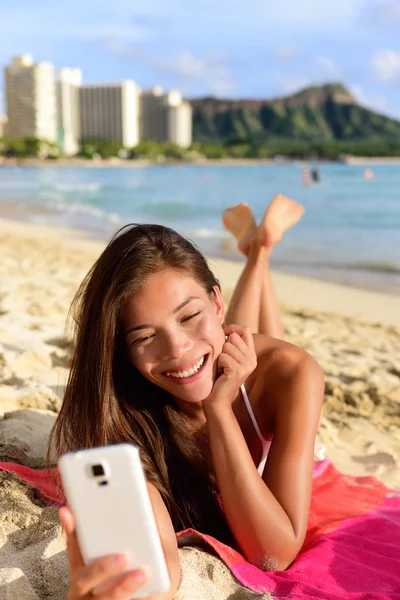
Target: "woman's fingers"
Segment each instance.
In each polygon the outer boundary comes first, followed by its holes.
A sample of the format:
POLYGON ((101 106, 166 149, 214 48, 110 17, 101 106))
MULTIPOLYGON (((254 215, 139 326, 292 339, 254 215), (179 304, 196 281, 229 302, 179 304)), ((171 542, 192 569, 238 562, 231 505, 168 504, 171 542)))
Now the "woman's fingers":
POLYGON ((102 594, 95 596, 99 600, 126 600, 132 596, 132 594, 140 590, 148 581, 148 575, 146 571, 142 569, 132 571, 122 578, 114 588, 108 589, 102 594))
POLYGON ((227 354, 223 353, 221 353, 218 358, 218 368, 220 372, 220 373, 224 373, 226 376, 230 371, 230 373, 235 374, 237 371, 237 361, 231 357, 227 354))
MULTIPOLYGON (((245 328, 233 325, 228 327, 237 329, 238 330, 232 331, 228 334, 228 338, 224 345, 223 351, 231 355, 241 364, 249 361, 253 369, 256 367, 257 361, 254 345, 253 336, 249 328, 245 328)), ((225 331, 227 333, 227 327, 225 331)))
POLYGON ((254 349, 254 344, 253 335, 250 328, 234 324, 229 324, 224 330, 225 334, 229 336, 234 333, 238 334, 243 340, 249 348, 254 349))
MULTIPOLYGON (((224 345, 222 353, 230 356, 241 366, 246 363, 246 355, 242 348, 239 348, 232 343, 228 340, 224 345)), ((244 343, 243 340, 242 343, 244 343)))
MULTIPOLYGON (((101 558, 77 570, 70 580, 70 585, 71 593, 78 598, 83 597, 97 587, 105 583, 110 579, 123 573, 127 568, 129 563, 126 555, 122 554, 118 555, 114 555, 101 558)), ((142 569, 127 573, 123 578, 119 578, 117 583, 112 586, 107 586, 107 598, 113 598, 112 594, 118 589, 124 589, 127 585, 127 577, 131 584, 136 583, 137 589, 144 584, 146 576, 142 569)), ((100 593, 99 598, 102 598, 100 593)))
POLYGON ((60 507, 59 513, 60 519, 66 533, 67 539, 67 549, 69 565, 70 576, 78 569, 84 565, 76 534, 75 525, 75 519, 73 513, 67 506, 60 507))

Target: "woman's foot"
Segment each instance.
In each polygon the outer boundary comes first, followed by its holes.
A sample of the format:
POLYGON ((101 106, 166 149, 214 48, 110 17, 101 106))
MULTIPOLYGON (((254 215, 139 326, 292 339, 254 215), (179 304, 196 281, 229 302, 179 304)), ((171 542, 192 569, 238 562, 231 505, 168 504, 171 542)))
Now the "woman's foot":
POLYGON ((222 218, 225 227, 231 232, 238 242, 238 247, 239 251, 246 255, 248 254, 250 242, 255 238, 257 228, 255 219, 249 204, 242 203, 231 207, 224 211, 222 218))
POLYGON ((264 246, 272 251, 273 247, 281 238, 284 232, 298 222, 304 213, 304 207, 296 202, 281 194, 277 194, 273 199, 267 208, 257 230, 255 241, 260 246, 264 246))

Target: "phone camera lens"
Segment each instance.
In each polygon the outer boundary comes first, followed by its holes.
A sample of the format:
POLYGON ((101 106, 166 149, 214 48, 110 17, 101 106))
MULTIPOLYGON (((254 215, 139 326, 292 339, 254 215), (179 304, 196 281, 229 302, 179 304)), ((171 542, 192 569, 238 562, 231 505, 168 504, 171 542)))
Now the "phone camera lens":
POLYGON ((104 476, 105 472, 103 466, 100 464, 94 464, 96 465, 92 465, 92 472, 94 477, 104 476))

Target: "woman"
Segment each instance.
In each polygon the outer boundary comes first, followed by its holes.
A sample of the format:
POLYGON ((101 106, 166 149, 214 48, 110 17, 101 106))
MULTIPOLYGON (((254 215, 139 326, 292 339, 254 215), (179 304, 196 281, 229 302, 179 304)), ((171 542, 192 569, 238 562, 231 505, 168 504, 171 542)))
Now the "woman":
MULTIPOLYGON (((224 223, 237 238, 240 249, 248 258, 226 316, 219 286, 201 253, 174 231, 157 225, 128 226, 120 231, 108 245, 83 282, 75 299, 76 343, 65 399, 50 440, 59 454, 69 450, 127 441, 138 445, 148 482, 148 487, 170 571, 172 588, 163 598, 172 598, 180 582, 180 567, 175 533, 190 526, 237 548, 252 563, 263 570, 284 569, 295 559, 305 537, 310 502, 314 444, 323 399, 324 377, 316 361, 304 351, 283 341, 283 328, 269 270, 269 255, 284 231, 298 221, 304 211, 300 205, 280 195, 275 197, 257 228, 249 206, 237 205, 224 213, 224 223)), ((91 597, 92 588, 124 568, 124 558, 107 557, 84 567, 75 534, 74 518, 70 510, 64 506, 59 513, 67 533, 70 568, 70 600, 91 597)), ((143 585, 144 570, 129 574, 116 587, 98 598, 126 598, 143 585)))

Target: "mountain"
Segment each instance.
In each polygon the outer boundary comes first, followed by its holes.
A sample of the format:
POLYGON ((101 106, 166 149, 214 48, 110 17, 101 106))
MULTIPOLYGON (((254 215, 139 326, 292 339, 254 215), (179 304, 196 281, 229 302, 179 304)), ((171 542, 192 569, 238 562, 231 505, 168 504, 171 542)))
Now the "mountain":
POLYGON ((400 142, 400 122, 377 113, 358 104, 345 86, 339 83, 332 83, 321 86, 308 87, 292 95, 268 100, 228 100, 208 97, 189 100, 193 108, 193 136, 195 141, 205 143, 218 143, 240 139, 261 142, 273 139, 326 141, 330 140, 353 141, 375 141, 400 142))

